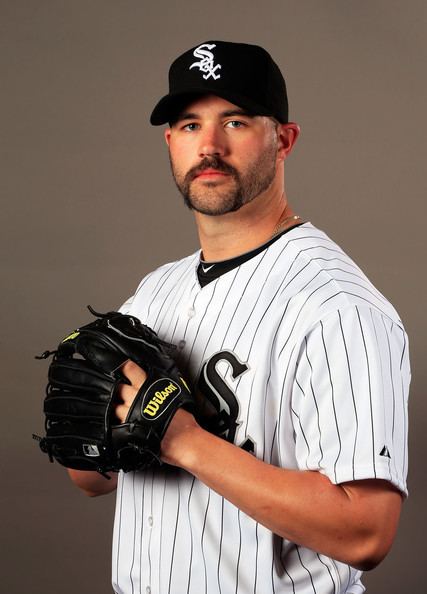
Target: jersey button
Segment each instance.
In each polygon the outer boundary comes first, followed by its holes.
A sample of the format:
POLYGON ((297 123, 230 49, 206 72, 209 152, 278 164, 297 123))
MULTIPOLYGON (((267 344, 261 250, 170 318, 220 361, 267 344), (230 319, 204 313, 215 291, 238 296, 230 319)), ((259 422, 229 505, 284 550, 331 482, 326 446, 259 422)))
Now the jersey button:
POLYGON ((151 594, 151 590, 150 586, 147 586, 146 589, 146 594, 151 594))
POLYGON ((178 348, 181 349, 183 349, 185 347, 186 341, 184 340, 180 340, 178 344, 178 348))
POLYGON ((196 313, 194 308, 192 307, 191 306, 188 310, 188 316, 189 318, 193 318, 194 317, 196 313))
POLYGON ((152 527, 153 525, 153 517, 151 516, 149 516, 148 519, 149 526, 152 527))

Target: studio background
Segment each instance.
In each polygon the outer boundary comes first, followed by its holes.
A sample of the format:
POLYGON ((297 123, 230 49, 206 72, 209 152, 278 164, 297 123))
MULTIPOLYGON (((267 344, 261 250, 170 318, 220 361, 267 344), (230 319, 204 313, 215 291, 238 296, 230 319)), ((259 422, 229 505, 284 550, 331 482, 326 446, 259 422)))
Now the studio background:
POLYGON ((424 593, 426 506, 425 300, 426 140, 426 57, 427 10, 424 0, 357 0, 182 1, 102 0, 0 0, 1 128, 1 301, 2 421, 1 555, 2 591, 12 594, 105 594, 110 592, 110 555, 114 497, 87 499, 69 482, 62 466, 49 464, 30 435, 43 432, 42 403, 48 363, 35 360, 33 356, 55 346, 67 332, 90 319, 87 303, 101 311, 116 308, 134 291, 143 275, 162 263, 182 257, 198 248, 191 214, 185 209, 171 178, 162 130, 147 123, 153 106, 167 90, 167 70, 173 58, 190 47, 212 38, 261 44, 268 49, 284 73, 288 85, 291 119, 300 123, 303 132, 286 166, 288 196, 296 211, 327 232, 348 252, 397 308, 409 332, 413 374, 410 407, 410 497, 405 504, 397 539, 386 561, 363 580, 372 594, 424 593))

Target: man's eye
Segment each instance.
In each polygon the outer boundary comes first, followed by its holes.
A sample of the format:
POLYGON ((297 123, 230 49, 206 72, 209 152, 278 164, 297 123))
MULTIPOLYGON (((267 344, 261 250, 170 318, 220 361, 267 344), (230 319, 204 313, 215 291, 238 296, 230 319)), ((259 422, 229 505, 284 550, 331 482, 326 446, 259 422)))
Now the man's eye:
POLYGON ((239 128, 244 127, 245 125, 243 122, 235 120, 234 120, 227 122, 226 126, 232 128, 236 129, 239 128))
POLYGON ((199 128, 199 124, 195 123, 190 123, 183 126, 183 130, 192 131, 196 130, 199 128))

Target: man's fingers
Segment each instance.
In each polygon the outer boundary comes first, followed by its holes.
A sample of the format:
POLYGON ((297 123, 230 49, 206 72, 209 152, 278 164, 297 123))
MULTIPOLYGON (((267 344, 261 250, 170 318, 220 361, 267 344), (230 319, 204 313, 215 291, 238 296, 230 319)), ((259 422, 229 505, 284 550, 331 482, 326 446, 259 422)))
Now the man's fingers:
POLYGON ((128 360, 122 365, 121 369, 123 373, 128 379, 134 387, 139 387, 143 384, 147 377, 146 372, 142 368, 132 361, 128 360))
POLYGON ((124 423, 129 412, 130 408, 130 407, 125 404, 121 404, 116 407, 115 412, 117 418, 118 418, 121 423, 124 423))
POLYGON ((133 401, 135 397, 138 392, 138 387, 134 385, 121 384, 118 388, 118 392, 119 398, 124 402, 122 403, 129 407, 133 401))
POLYGON ((125 376, 131 383, 130 385, 122 383, 118 386, 117 394, 122 403, 118 403, 115 409, 115 413, 118 419, 123 423, 124 423, 134 400, 140 388, 147 378, 146 372, 134 362, 129 360, 122 365, 121 370, 125 376))

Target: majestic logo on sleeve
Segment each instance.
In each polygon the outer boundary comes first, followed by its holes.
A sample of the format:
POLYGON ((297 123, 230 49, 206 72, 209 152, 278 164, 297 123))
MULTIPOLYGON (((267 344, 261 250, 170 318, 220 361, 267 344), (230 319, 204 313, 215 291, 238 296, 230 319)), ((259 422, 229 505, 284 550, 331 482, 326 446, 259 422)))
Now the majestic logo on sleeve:
POLYGON ((190 69, 198 67, 200 71, 204 73, 203 77, 206 81, 209 77, 213 77, 216 81, 216 79, 220 78, 220 74, 215 74, 217 70, 221 69, 221 64, 214 64, 214 54, 210 51, 217 46, 214 44, 202 44, 194 50, 193 54, 196 58, 200 58, 198 62, 194 62, 189 68, 190 69))

